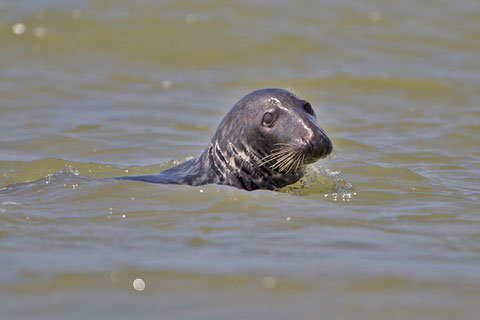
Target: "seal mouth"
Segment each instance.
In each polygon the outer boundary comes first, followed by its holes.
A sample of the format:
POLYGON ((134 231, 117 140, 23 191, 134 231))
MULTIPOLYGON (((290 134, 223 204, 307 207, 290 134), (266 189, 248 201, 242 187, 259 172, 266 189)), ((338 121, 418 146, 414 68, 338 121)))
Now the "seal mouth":
POLYGON ((268 165, 271 170, 284 173, 295 173, 304 169, 307 165, 315 162, 329 155, 332 151, 333 146, 330 140, 327 137, 313 142, 308 139, 302 139, 303 143, 303 146, 299 146, 288 143, 276 143, 270 154, 260 159, 259 166, 268 165))

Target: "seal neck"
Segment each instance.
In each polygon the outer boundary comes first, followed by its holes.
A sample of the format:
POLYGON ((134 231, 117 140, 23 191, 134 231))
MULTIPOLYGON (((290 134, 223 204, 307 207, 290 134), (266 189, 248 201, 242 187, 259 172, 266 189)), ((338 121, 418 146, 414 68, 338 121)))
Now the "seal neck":
POLYGON ((257 164, 260 158, 250 151, 242 146, 235 146, 231 143, 228 143, 223 149, 214 141, 209 144, 207 153, 209 160, 214 166, 216 170, 228 184, 247 190, 266 189, 273 190, 277 188, 277 185, 271 181, 263 170, 257 164))

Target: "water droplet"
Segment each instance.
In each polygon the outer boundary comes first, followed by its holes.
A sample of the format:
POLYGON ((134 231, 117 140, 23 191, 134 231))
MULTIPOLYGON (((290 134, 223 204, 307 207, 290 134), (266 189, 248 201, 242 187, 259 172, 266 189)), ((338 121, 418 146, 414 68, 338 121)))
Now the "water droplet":
POLYGON ((143 279, 138 278, 133 281, 133 286, 135 290, 139 291, 143 291, 145 288, 145 283, 143 279))
POLYGON ((12 30, 14 34, 19 35, 23 34, 25 32, 26 28, 27 27, 23 24, 21 23, 17 23, 13 25, 12 30))
POLYGON ((277 280, 274 277, 270 276, 266 276, 262 281, 263 288, 264 287, 268 289, 272 289, 275 288, 277 284, 277 280))

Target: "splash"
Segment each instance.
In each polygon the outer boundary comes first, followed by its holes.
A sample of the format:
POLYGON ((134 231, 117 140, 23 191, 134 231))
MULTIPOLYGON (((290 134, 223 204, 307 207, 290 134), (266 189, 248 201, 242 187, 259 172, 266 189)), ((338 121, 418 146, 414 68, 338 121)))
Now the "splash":
POLYGON ((297 183, 280 189, 280 192, 288 193, 298 195, 307 195, 323 193, 327 198, 330 194, 334 198, 339 196, 344 198, 350 199, 352 195, 352 184, 343 179, 340 174, 340 171, 333 171, 325 167, 318 167, 311 165, 307 167, 305 175, 297 183))
POLYGON ((47 184, 51 181, 60 177, 73 176, 79 176, 79 170, 71 166, 67 166, 64 168, 55 173, 49 174, 46 175, 45 179, 45 183, 47 184))

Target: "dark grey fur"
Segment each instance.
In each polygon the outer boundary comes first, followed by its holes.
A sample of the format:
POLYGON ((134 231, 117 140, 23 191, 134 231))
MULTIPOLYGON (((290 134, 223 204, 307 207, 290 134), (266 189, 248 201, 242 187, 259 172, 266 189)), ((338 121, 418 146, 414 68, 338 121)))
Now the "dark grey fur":
POLYGON ((282 89, 269 88, 255 91, 247 95, 237 102, 223 119, 209 144, 201 154, 190 160, 154 175, 126 176, 113 178, 124 180, 136 180, 154 183, 171 184, 185 184, 195 186, 207 184, 224 184, 247 190, 266 189, 273 190, 296 182, 304 175, 306 164, 312 163, 329 154, 332 149, 332 143, 323 130, 319 126, 314 112, 309 103, 290 92, 282 89), (296 159, 294 163, 287 163, 287 159, 296 159), (264 121, 272 118, 273 122, 268 124, 264 121), (291 151, 280 151, 284 147, 291 151), (272 116, 263 117, 267 112, 272 116), (287 154, 295 151, 295 156, 287 154), (275 152, 280 155, 274 157, 275 152))

